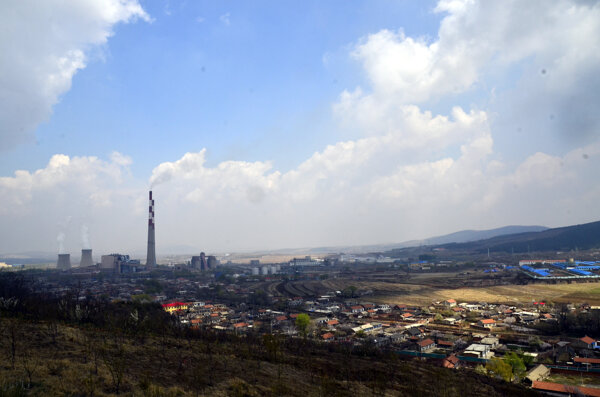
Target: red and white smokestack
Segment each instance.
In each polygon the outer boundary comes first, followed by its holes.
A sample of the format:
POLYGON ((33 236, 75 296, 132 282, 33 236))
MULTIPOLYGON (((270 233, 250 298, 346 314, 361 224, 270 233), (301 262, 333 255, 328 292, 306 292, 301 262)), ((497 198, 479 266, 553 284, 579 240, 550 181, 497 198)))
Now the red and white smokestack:
POLYGON ((152 198, 152 191, 149 191, 149 224, 148 222, 150 228, 154 229, 154 201, 152 198))
POLYGON ((152 191, 149 191, 149 207, 148 230, 147 255, 146 267, 152 267, 156 266, 155 241, 155 222, 154 215, 155 217, 154 208, 154 201, 152 197, 152 191))

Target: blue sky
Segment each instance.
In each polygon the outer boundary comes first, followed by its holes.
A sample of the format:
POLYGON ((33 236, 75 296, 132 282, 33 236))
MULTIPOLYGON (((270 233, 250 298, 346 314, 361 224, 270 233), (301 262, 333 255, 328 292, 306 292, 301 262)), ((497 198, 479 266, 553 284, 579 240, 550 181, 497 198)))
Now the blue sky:
POLYGON ((44 166, 52 154, 105 156, 117 149, 136 159, 131 169, 136 177, 147 178, 156 163, 176 159, 186 152, 208 148, 210 164, 232 159, 252 161, 270 159, 283 171, 293 167, 323 146, 345 137, 332 127, 330 107, 343 88, 357 86, 364 78, 357 64, 349 58, 348 49, 357 39, 382 28, 396 29, 402 27, 407 34, 435 38, 440 15, 431 12, 434 2, 383 1, 369 2, 261 2, 153 1, 140 3, 154 21, 117 25, 107 44, 92 51, 88 65, 73 77, 72 87, 53 108, 53 115, 35 131, 36 143, 18 147, 4 156, 1 162, 3 174, 8 176, 15 168, 33 170, 44 166))
POLYGON ((1 3, 0 9, 0 132, 0 193, 5 198, 0 214, 0 253, 33 250, 77 250, 86 240, 99 250, 144 252, 146 190, 155 185, 158 251, 219 251, 400 242, 467 229, 482 229, 514 224, 564 225, 598 220, 600 141, 599 95, 600 5, 569 0, 484 2, 462 0, 418 1, 242 2, 226 1, 50 0, 42 6, 25 1, 1 3))

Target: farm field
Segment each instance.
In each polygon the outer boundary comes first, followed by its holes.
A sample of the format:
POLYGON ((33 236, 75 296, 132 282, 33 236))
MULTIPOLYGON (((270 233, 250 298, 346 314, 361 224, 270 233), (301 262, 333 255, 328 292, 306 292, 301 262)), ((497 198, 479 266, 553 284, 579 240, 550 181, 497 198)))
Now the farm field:
POLYGON ((322 282, 332 289, 343 289, 350 285, 354 285, 360 290, 373 290, 373 296, 368 299, 379 302, 395 304, 401 303, 420 305, 452 298, 462 301, 476 302, 481 301, 497 303, 522 303, 534 301, 550 301, 556 303, 575 303, 586 302, 592 305, 600 305, 600 282, 588 283, 552 284, 504 285, 480 287, 441 288, 433 286, 397 283, 353 281, 336 279, 322 282))

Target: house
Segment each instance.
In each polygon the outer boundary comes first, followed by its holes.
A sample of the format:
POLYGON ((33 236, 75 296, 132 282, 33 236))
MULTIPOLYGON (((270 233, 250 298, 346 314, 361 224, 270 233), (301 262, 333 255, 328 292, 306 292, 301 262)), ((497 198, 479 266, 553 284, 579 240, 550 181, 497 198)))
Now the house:
POLYGON ((477 324, 479 327, 488 328, 488 329, 493 327, 496 325, 496 321, 493 319, 481 319, 483 320, 479 320, 477 324))
POLYGON ((581 396, 600 397, 600 389, 578 386, 566 385, 557 383, 538 381, 534 381, 531 388, 544 394, 552 396, 581 396))
POLYGON ((408 313, 403 313, 401 316, 403 320, 413 320, 414 315, 411 313, 410 313, 406 312, 408 313))
POLYGON ((353 306, 349 309, 351 309, 351 313, 356 314, 363 312, 364 310, 363 306, 357 305, 358 306, 353 306))
POLYGON ((326 324, 330 327, 332 327, 339 324, 339 321, 336 319, 331 319, 333 320, 328 320, 326 324))
POLYGON ((490 349, 494 349, 494 348, 498 347, 499 343, 499 339, 496 337, 485 337, 481 339, 479 343, 482 344, 491 346, 490 347, 490 349))
POLYGON ((597 342, 596 340, 586 335, 582 338, 580 338, 577 342, 577 347, 581 347, 589 349, 593 349, 595 346, 597 342))
POLYGON ((463 356, 479 358, 485 358, 483 359, 491 358, 494 354, 490 350, 490 346, 482 344, 471 344, 462 354, 463 356))
POLYGON ((572 348, 570 343, 565 341, 558 341, 555 345, 551 353, 555 363, 563 362, 567 362, 571 360, 571 358, 575 356, 575 350, 572 348))
POLYGON ((596 358, 576 357, 574 357, 573 360, 576 365, 580 366, 584 366, 590 368, 600 368, 600 359, 596 358))
POLYGON ((443 324, 451 325, 455 325, 457 321, 457 319, 452 317, 447 317, 449 318, 444 318, 442 321, 443 324))
POLYGON ((460 360, 459 359, 455 354, 451 354, 442 361, 442 366, 445 368, 455 369, 458 368, 460 360))
POLYGON ((457 305, 457 303, 455 299, 448 299, 443 302, 443 305, 449 308, 457 305))
POLYGON ((233 324, 233 328, 236 332, 248 329, 249 325, 248 323, 244 322, 238 322, 240 323, 233 324))
POLYGON ((405 332, 409 337, 420 337, 422 334, 422 330, 418 327, 410 327, 412 328, 408 328, 405 332))
POLYGON ((399 332, 389 335, 390 339, 392 343, 400 343, 406 340, 406 336, 403 334, 399 332))
POLYGON ((330 341, 334 339, 334 334, 329 332, 322 335, 321 338, 324 341, 330 341))
POLYGON ((174 302, 170 303, 161 305, 163 309, 169 313, 171 313, 183 310, 187 310, 188 308, 188 303, 178 302, 174 302))
POLYGON ((525 377, 525 381, 529 384, 533 384, 533 382, 537 381, 541 381, 550 375, 551 371, 550 369, 542 364, 540 364, 535 367, 529 371, 525 377))
POLYGON ((436 348, 436 345, 434 341, 428 338, 417 342, 417 345, 418 351, 422 352, 426 352, 432 350, 436 348))
POLYGON ((446 349, 451 349, 454 347, 454 343, 450 341, 440 340, 439 339, 437 343, 438 347, 446 349))

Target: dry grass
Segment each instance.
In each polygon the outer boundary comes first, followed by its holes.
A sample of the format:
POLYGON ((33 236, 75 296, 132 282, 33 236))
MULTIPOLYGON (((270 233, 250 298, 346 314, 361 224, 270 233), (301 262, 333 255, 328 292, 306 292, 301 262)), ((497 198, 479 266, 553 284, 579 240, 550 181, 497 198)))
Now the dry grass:
POLYGON ((412 284, 354 281, 348 280, 326 280, 326 285, 331 288, 338 289, 343 289, 352 284, 362 290, 372 290, 374 294, 373 298, 368 298, 375 301, 395 304, 400 303, 422 305, 451 298, 467 302, 477 302, 482 301, 500 303, 524 303, 536 301, 549 301, 557 303, 579 303, 586 302, 593 305, 600 305, 600 282, 588 283, 509 285, 482 287, 438 288, 412 284))

